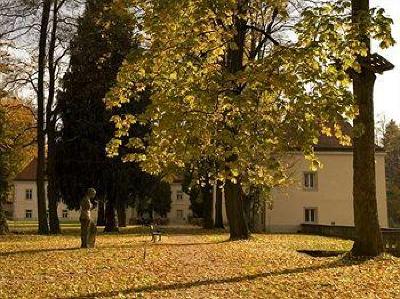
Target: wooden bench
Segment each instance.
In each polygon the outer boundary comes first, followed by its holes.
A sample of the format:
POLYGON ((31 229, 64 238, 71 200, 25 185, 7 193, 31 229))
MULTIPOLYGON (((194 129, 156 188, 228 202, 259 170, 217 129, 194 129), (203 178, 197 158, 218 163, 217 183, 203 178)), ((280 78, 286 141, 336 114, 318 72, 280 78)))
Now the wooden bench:
POLYGON ((160 230, 155 226, 154 225, 150 225, 151 231, 152 240, 150 241, 155 242, 161 241, 162 234, 160 230))
POLYGON ((382 229, 382 232, 383 240, 386 251, 394 255, 399 256, 400 256, 400 230, 398 229, 382 229))

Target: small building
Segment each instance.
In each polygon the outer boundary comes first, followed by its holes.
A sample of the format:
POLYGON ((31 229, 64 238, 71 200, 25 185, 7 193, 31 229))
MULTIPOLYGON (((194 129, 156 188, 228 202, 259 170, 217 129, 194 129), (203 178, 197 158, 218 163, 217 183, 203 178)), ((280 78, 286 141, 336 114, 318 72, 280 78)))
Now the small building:
MULTIPOLYGON (((37 195, 36 177, 37 159, 33 159, 14 180, 12 188, 13 189, 11 202, 7 208, 9 217, 14 220, 38 220, 37 195)), ((60 221, 79 221, 79 211, 69 210, 64 203, 59 203, 58 208, 58 214, 60 221)), ((47 180, 45 183, 46 197, 47 199, 47 180)))
MULTIPOLYGON (((271 200, 262 203, 262 208, 255 217, 255 227, 257 231, 274 232, 297 232, 301 230, 302 224, 313 224, 333 226, 354 226, 353 191, 353 147, 341 145, 335 137, 321 136, 318 143, 314 148, 317 157, 323 166, 315 171, 310 170, 310 162, 306 160, 302 152, 291 152, 287 154, 287 164, 290 165, 291 183, 284 187, 276 188, 271 191, 271 200)), ((376 147, 375 159, 376 175, 376 191, 378 214, 380 226, 384 228, 388 228, 388 217, 386 191, 385 166, 385 153, 382 148, 376 147)), ((227 224, 225 202, 223 202, 223 222, 227 224)), ((351 126, 346 123, 344 129, 347 135, 351 134, 351 126)), ((223 194, 223 201, 226 199, 223 194)))
POLYGON ((187 223, 192 214, 190 207, 190 196, 182 191, 182 184, 177 181, 171 184, 170 183, 171 189, 171 209, 167 216, 168 220, 169 218, 170 223, 177 224, 183 224, 187 223))
MULTIPOLYGON (((323 150, 317 150, 317 155, 323 166, 316 171, 310 171, 309 163, 301 153, 290 153, 290 160, 296 162, 293 171, 293 183, 289 186, 273 190, 272 195, 273 200, 271 205, 265 205, 265 231, 274 232, 295 232, 300 230, 301 224, 305 223, 338 226, 354 226, 353 191, 353 152, 342 148, 327 148, 323 150)), ((379 222, 382 227, 388 227, 388 222, 385 179, 385 152, 376 152, 376 186, 379 222)))
MULTIPOLYGON (((38 218, 36 176, 37 160, 33 159, 13 181, 12 190, 9 201, 3 205, 9 219, 16 220, 36 221, 38 218)), ((176 224, 183 224, 188 223, 188 219, 191 214, 189 196, 182 191, 182 187, 180 183, 176 182, 171 184, 171 209, 167 216, 169 223, 176 224)), ((58 205, 58 215, 61 222, 66 221, 79 221, 79 211, 73 210, 69 210, 65 204, 61 202, 58 205)), ((135 209, 128 207, 127 212, 128 219, 137 217, 135 209)), ((45 183, 46 195, 47 197, 47 180, 45 183)), ((97 210, 93 210, 94 216, 95 219, 97 210)))
MULTIPOLYGON (((299 231, 302 223, 338 226, 354 226, 353 191, 353 147, 341 145, 336 138, 322 135, 314 149, 319 160, 323 167, 315 171, 310 171, 310 162, 306 161, 302 153, 294 152, 288 154, 288 163, 293 163, 293 182, 290 186, 276 189, 272 191, 273 204, 265 207, 265 230, 273 232, 292 232, 299 231)), ((388 218, 386 194, 385 165, 385 153, 382 148, 376 147, 375 159, 376 177, 376 194, 380 227, 388 227, 388 218)), ((351 134, 352 127, 347 123, 343 129, 347 135, 351 134)))

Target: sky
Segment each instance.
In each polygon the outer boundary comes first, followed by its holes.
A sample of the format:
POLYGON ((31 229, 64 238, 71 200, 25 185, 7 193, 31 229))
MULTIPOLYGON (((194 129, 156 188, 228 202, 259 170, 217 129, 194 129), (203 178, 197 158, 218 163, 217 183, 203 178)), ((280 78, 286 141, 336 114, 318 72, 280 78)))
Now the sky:
POLYGON ((373 52, 377 52, 383 56, 396 66, 394 70, 386 72, 382 75, 378 74, 375 86, 374 103, 375 101, 375 116, 376 120, 382 119, 384 115, 387 121, 393 119, 400 124, 400 0, 370 0, 370 7, 381 7, 386 10, 386 14, 394 20, 394 24, 392 28, 392 33, 397 43, 394 47, 385 50, 379 49, 378 44, 373 42, 373 52))
POLYGON ((393 119, 400 124, 400 0, 371 0, 371 7, 381 7, 385 9, 388 16, 389 16, 394 20, 394 24, 392 28, 392 34, 397 42, 395 46, 389 49, 383 50, 379 49, 376 43, 373 44, 373 51, 376 52, 376 51, 390 61, 395 66, 394 70, 386 72, 382 75, 378 74, 375 87, 374 99, 375 103, 375 114, 377 119, 381 118, 384 114, 387 120, 393 119))

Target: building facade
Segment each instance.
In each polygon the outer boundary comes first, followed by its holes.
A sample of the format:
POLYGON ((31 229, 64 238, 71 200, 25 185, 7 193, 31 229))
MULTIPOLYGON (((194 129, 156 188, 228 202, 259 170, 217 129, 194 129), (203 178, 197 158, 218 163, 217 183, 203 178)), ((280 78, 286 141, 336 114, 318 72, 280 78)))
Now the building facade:
MULTIPOLYGON (((34 159, 15 179, 13 183, 12 189, 11 199, 4 207, 9 218, 15 220, 36 221, 38 218, 36 176, 37 161, 34 159)), ((188 219, 191 214, 189 196, 182 191, 182 187, 180 183, 171 183, 171 209, 167 216, 169 223, 176 224, 183 224, 188 223, 188 219)), ((58 215, 61 222, 74 221, 79 221, 79 211, 73 210, 69 210, 65 204, 61 202, 58 206, 58 215)), ((127 215, 128 221, 133 218, 137 217, 135 209, 128 207, 127 210, 127 215)), ((92 214, 92 218, 97 219, 97 211, 95 208, 92 214)), ((47 191, 47 181, 44 185, 47 191)))
MULTIPOLYGON (((30 163, 13 181, 12 192, 12 199, 6 208, 9 218, 16 220, 36 221, 38 218, 37 197, 36 174, 37 160, 33 159, 30 163)), ((64 203, 59 203, 58 208, 58 215, 61 222, 72 221, 79 221, 79 211, 69 210, 64 203)), ((46 196, 47 198, 47 181, 45 183, 46 196)))
MULTIPOLYGON (((310 170, 310 162, 305 160, 304 155, 299 152, 288 153, 287 162, 291 167, 291 184, 272 190, 272 202, 264 204, 258 216, 257 225, 258 230, 270 232, 295 232, 299 231, 303 223, 308 223, 337 226, 354 226, 353 205, 353 157, 352 148, 340 145, 335 139, 323 137, 315 148, 316 154, 323 167, 315 171, 310 170)), ((36 164, 35 160, 14 180, 14 199, 12 204, 7 206, 13 219, 20 220, 37 220, 36 184, 35 180, 36 164)), ((179 182, 171 183, 171 209, 167 216, 170 224, 186 224, 192 214, 190 207, 190 197, 182 191, 182 187, 179 182)), ((385 154, 381 149, 377 149, 376 156, 376 182, 378 214, 381 227, 388 227, 388 217, 386 197, 385 164, 385 154)), ((71 221, 79 219, 79 211, 70 211, 64 204, 60 203, 58 209, 60 220, 71 221)), ((128 221, 138 218, 135 209, 128 208, 127 215, 128 221)), ((225 205, 223 202, 223 214, 224 222, 227 223, 225 205)), ((214 203, 216 196, 216 191, 214 187, 214 203)), ((215 218, 215 208, 212 214, 215 218)))
MULTIPOLYGON (((353 203, 353 155, 351 151, 338 150, 316 152, 323 167, 315 171, 310 171, 309 163, 301 153, 294 153, 290 155, 289 160, 294 163, 292 171, 293 183, 286 187, 279 188, 272 191, 272 205, 265 205, 265 231, 276 232, 295 232, 299 230, 302 223, 309 223, 327 225, 354 226, 353 203)), ((385 173, 385 154, 381 152, 376 152, 376 186, 379 222, 382 227, 388 227, 388 218, 386 196, 385 173)))
POLYGON ((177 182, 171 184, 171 209, 167 216, 168 220, 169 218, 170 223, 179 224, 183 224, 188 223, 189 219, 192 215, 190 207, 190 199, 189 195, 183 192, 181 183, 177 182))

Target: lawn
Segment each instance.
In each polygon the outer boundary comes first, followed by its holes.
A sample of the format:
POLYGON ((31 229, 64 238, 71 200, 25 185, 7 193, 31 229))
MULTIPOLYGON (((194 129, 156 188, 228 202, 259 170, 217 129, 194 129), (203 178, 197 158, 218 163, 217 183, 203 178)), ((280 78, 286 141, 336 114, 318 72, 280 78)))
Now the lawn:
POLYGON ((120 234, 98 235, 96 249, 79 249, 78 229, 70 229, 67 235, 49 237, 25 234, 0 237, 0 298, 355 298, 400 298, 400 259, 388 256, 366 261, 352 261, 341 256, 317 258, 298 252, 297 250, 348 250, 351 246, 351 242, 332 238, 302 235, 254 235, 251 241, 226 242, 228 235, 221 232, 205 232, 200 229, 167 229, 161 243, 149 243, 150 237, 139 228, 129 228, 120 234))

